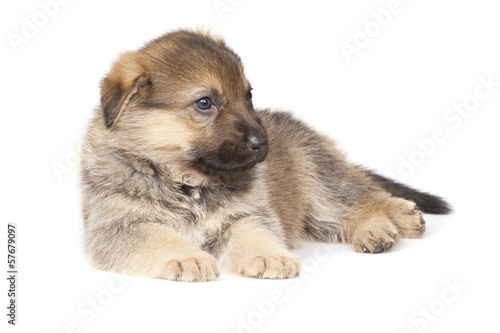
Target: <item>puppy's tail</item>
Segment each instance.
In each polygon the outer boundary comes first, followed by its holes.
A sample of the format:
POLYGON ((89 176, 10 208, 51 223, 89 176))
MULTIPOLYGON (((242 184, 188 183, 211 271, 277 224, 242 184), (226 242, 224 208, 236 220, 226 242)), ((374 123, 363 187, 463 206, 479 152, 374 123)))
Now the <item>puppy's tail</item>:
POLYGON ((388 178, 380 175, 370 170, 362 168, 378 185, 395 196, 414 202, 422 212, 432 214, 448 214, 452 212, 451 206, 442 198, 428 193, 422 192, 388 178))

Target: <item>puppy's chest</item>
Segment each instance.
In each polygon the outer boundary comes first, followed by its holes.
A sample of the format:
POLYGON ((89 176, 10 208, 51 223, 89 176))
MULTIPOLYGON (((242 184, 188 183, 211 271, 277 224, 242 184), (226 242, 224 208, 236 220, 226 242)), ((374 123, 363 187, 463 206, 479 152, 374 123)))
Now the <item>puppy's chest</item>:
POLYGON ((144 168, 139 169, 135 165, 131 170, 131 176, 125 179, 123 188, 125 192, 134 197, 149 198, 155 208, 153 210, 161 214, 157 218, 171 221, 175 220, 192 226, 196 225, 211 215, 216 214, 227 202, 231 196, 230 192, 223 187, 207 186, 191 186, 173 181, 164 175, 153 169, 144 168))
POLYGON ((209 215, 214 213, 224 205, 224 201, 228 201, 229 197, 223 191, 205 187, 195 187, 183 184, 174 186, 166 194, 162 203, 168 208, 186 216, 187 219, 193 219, 192 223, 196 223, 201 219, 209 215))
POLYGON ((173 190, 169 191, 169 195, 162 200, 162 204, 167 212, 172 218, 167 223, 183 236, 194 244, 199 246, 211 238, 216 237, 232 222, 232 212, 234 208, 234 196, 223 189, 206 187, 193 187, 185 185, 176 186, 173 190))
POLYGON ((166 225, 176 231, 196 245, 201 245, 208 239, 216 237, 231 223, 239 216, 251 213, 244 197, 250 192, 249 187, 235 187, 219 185, 205 186, 192 186, 172 181, 162 176, 158 173, 146 174, 137 172, 134 179, 129 179, 127 187, 131 195, 150 198, 152 204, 150 218, 157 223, 166 225))
POLYGON ((196 229, 214 229, 219 228, 223 221, 227 212, 226 208, 234 199, 232 195, 222 188, 204 187, 195 187, 182 184, 170 184, 169 188, 167 188, 162 196, 161 205, 170 213, 176 216, 176 227, 183 229, 187 228, 196 229))

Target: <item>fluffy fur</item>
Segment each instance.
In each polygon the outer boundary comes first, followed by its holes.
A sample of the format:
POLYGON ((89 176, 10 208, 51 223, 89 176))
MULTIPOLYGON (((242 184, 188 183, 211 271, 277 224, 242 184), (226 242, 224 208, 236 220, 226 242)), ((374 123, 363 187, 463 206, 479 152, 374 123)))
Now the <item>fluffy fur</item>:
POLYGON ((101 105, 88 130, 83 151, 82 166, 83 209, 87 252, 95 268, 134 275, 185 281, 206 281, 216 279, 221 268, 242 276, 262 278, 292 278, 300 273, 300 262, 289 250, 299 247, 304 240, 352 243, 356 251, 374 253, 386 251, 401 237, 420 238, 426 228, 421 211, 440 214, 450 212, 449 206, 440 198, 414 190, 350 163, 330 139, 319 134, 287 113, 253 109, 251 98, 251 87, 244 74, 240 59, 221 39, 202 32, 181 30, 164 35, 137 51, 123 53, 101 84, 101 105))

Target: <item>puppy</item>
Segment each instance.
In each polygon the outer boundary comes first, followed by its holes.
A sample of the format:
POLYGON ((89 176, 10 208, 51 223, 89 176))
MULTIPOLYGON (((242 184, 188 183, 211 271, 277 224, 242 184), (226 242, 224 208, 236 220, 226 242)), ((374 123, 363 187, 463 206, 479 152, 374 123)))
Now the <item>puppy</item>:
POLYGON ((95 268, 133 275, 180 281, 207 281, 217 279, 220 269, 247 277, 276 279, 297 277, 300 271, 300 262, 289 250, 299 247, 304 240, 352 243, 356 252, 379 253, 388 250, 402 237, 420 238, 426 227, 421 213, 445 214, 450 212, 450 206, 439 197, 420 192, 349 163, 331 140, 319 134, 287 113, 253 109, 250 83, 246 80, 240 59, 221 39, 204 32, 181 30, 164 35, 139 50, 122 54, 101 84, 101 104, 88 130, 82 156, 83 211, 87 252, 95 268))

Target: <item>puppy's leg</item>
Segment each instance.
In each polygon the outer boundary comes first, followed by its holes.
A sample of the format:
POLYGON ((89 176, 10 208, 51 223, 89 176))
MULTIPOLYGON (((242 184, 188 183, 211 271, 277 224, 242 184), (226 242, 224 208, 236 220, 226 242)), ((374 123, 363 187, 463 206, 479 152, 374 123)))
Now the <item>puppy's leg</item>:
POLYGON ((146 223, 137 223, 126 226, 116 226, 112 228, 107 227, 88 231, 88 237, 90 241, 87 245, 96 268, 115 271, 126 274, 179 281, 204 281, 215 280, 219 274, 218 262, 214 257, 190 244, 174 232, 161 225, 146 223))
POLYGON ((244 219, 236 222, 231 226, 228 232, 229 237, 226 249, 221 261, 222 261, 224 266, 229 272, 247 277, 274 279, 284 279, 297 277, 300 271, 300 260, 289 252, 275 233, 255 221, 248 219, 244 219))

